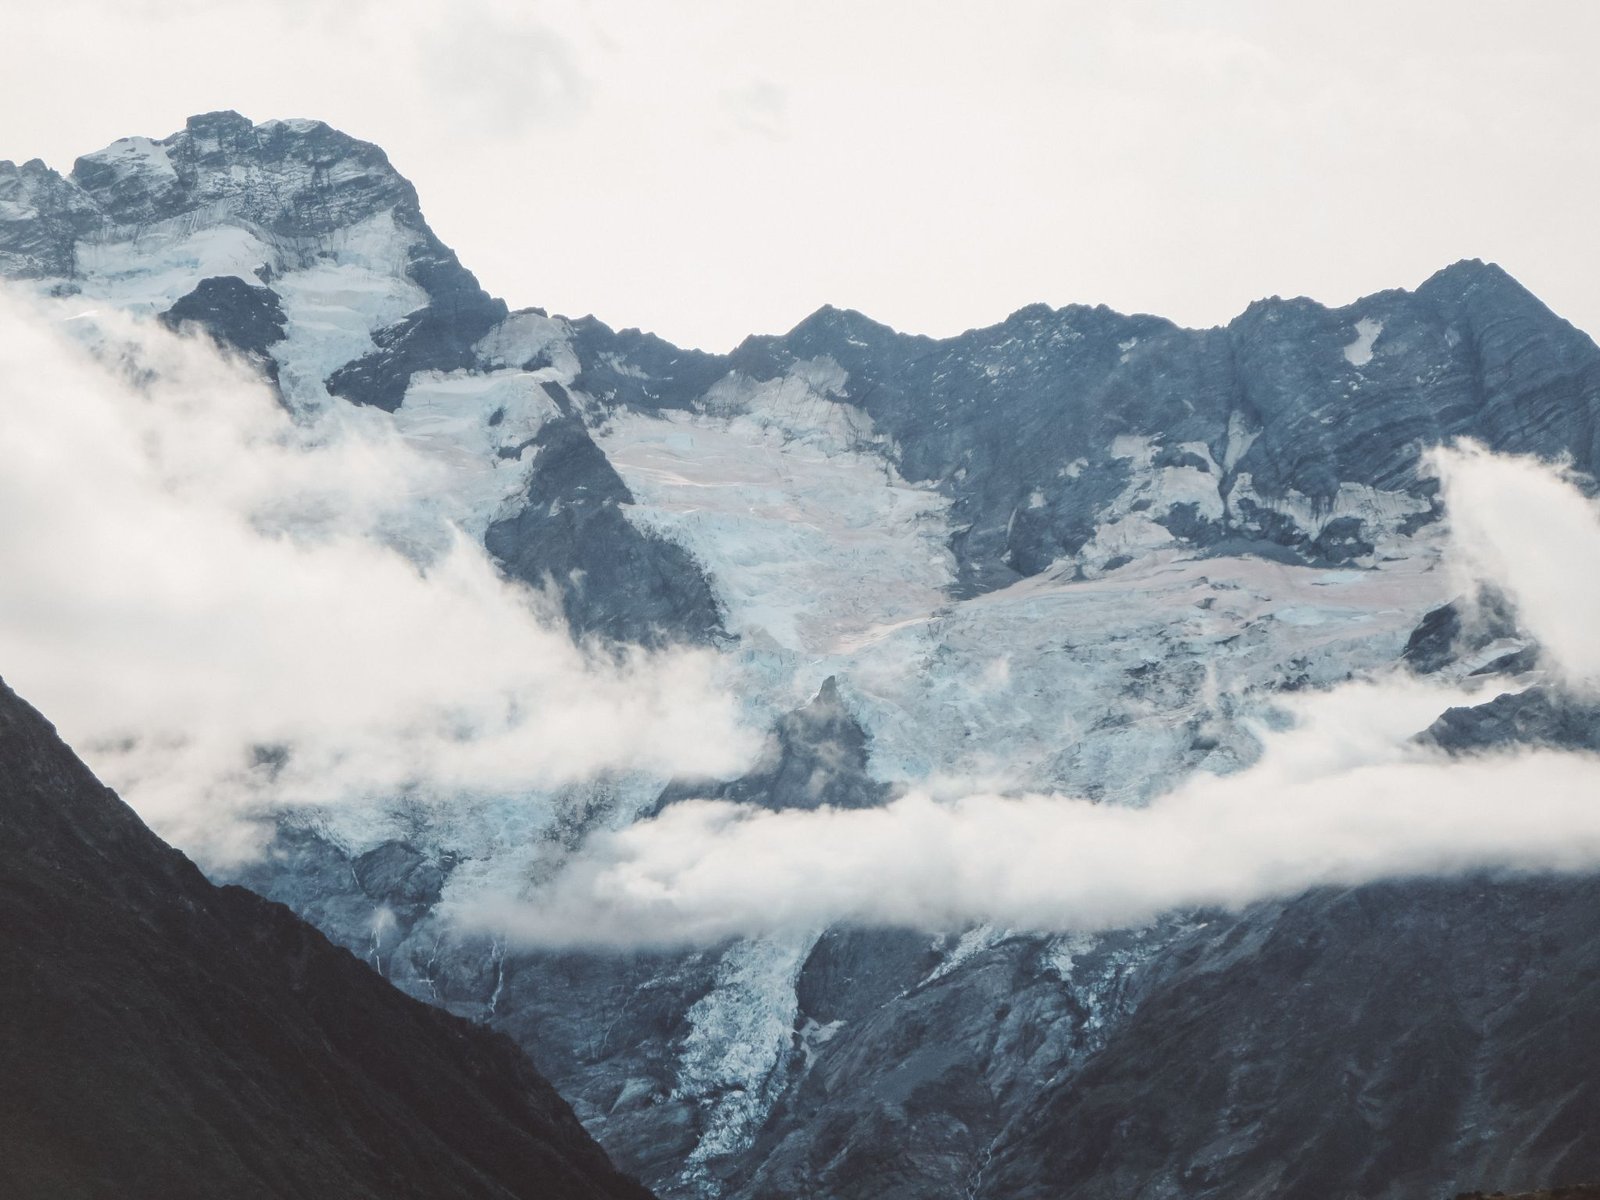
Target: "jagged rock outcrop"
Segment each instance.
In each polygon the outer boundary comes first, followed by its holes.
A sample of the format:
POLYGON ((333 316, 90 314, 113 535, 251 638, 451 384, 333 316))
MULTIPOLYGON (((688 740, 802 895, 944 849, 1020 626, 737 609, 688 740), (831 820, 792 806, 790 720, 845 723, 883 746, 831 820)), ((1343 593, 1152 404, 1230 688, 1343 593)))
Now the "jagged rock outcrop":
POLYGON ((9 160, 0 162, 0 274, 13 279, 69 279, 73 272, 75 257, 74 249, 79 230, 91 227, 98 212, 92 200, 39 159, 31 159, 19 166, 9 160))
MULTIPOLYGON (((382 150, 316 121, 251 122, 235 112, 193 116, 184 130, 163 139, 129 138, 79 160, 65 177, 37 162, 0 164, 0 274, 59 293, 87 290, 163 316, 170 325, 192 322, 259 363, 294 408, 314 406, 330 395, 393 412, 402 405, 413 375, 477 367, 476 344, 509 315, 505 302, 488 295, 424 221, 413 186, 392 167, 382 150), (148 287, 140 279, 138 265, 171 256, 174 269, 148 287), (208 268, 181 295, 163 295, 164 281, 208 268), (286 330, 297 333, 307 311, 318 332, 285 345, 286 330), (350 310, 351 294, 372 308, 350 310)), ((579 529, 526 508, 499 527, 493 546, 513 574, 541 585, 552 581, 576 627, 622 640, 704 640, 717 629, 716 605, 694 563, 679 548, 643 533, 618 516, 601 513, 579 529), (634 567, 645 582, 634 588, 634 567)), ((545 458, 598 463, 584 482, 627 491, 609 472, 580 423, 564 425, 561 451, 545 458)), ((551 486, 537 483, 532 507, 551 486)))
MULTIPOLYGON (((1458 598, 1426 613, 1408 639, 1402 658, 1411 669, 1420 675, 1429 675, 1512 639, 1528 642, 1518 627, 1514 608, 1506 597, 1494 589, 1481 588, 1475 596, 1458 598)), ((1498 670, 1532 665, 1538 648, 1524 643, 1521 649, 1510 653, 1518 658, 1488 664, 1498 670)))
POLYGON ((76 277, 93 273, 104 250, 137 235, 168 232, 175 222, 194 227, 236 228, 262 234, 281 261, 267 264, 273 273, 310 266, 318 256, 317 240, 386 214, 415 241, 406 267, 427 293, 447 295, 477 288, 471 276, 423 223, 414 188, 390 166, 383 151, 315 121, 270 121, 258 125, 231 111, 190 117, 185 129, 164 139, 124 138, 102 151, 79 158, 65 178, 34 160, 19 168, 7 162, 0 170, 12 189, 16 212, 0 241, 0 263, 10 278, 76 277))
POLYGON ((1446 710, 1418 739, 1453 753, 1500 751, 1511 744, 1600 753, 1600 704, 1593 699, 1575 696, 1553 686, 1533 686, 1523 691, 1501 695, 1483 704, 1446 710))
POLYGON ((723 632, 715 596, 690 555, 679 545, 629 523, 621 508, 634 500, 624 483, 575 415, 547 422, 531 442, 533 457, 528 483, 515 514, 489 525, 484 544, 512 575, 538 587, 551 586, 560 597, 567 621, 575 633, 596 633, 614 641, 653 646, 672 640, 711 641, 723 632))
POLYGON ((268 287, 251 285, 234 276, 208 277, 159 316, 162 323, 172 329, 199 327, 218 345, 235 351, 257 365, 268 379, 277 383, 278 366, 271 356, 271 347, 284 340, 286 320, 279 297, 268 287))
POLYGON ((868 735, 848 709, 834 677, 829 676, 809 703, 778 718, 761 758, 749 773, 733 781, 674 784, 664 791, 653 811, 682 798, 717 799, 756 805, 767 809, 868 808, 887 802, 894 790, 870 775, 868 735))
POLYGON ((0 1191, 12 1196, 137 1197, 451 1197, 645 1200, 649 1193, 616 1171, 563 1102, 507 1038, 412 1000, 284 908, 238 887, 215 888, 185 857, 162 843, 78 761, 39 715, 0 683, 0 1076, 0 1191))

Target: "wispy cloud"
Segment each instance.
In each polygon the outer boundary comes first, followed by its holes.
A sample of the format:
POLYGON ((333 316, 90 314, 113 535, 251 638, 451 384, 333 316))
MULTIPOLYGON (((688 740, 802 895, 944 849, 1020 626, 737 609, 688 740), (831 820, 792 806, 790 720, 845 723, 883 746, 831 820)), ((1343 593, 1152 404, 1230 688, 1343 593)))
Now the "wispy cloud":
POLYGON ((1476 443, 1467 442, 1435 453, 1430 460, 1440 479, 1449 517, 1457 568, 1466 579, 1490 581, 1515 600, 1520 620, 1548 652, 1549 665, 1562 672, 1570 684, 1586 689, 1600 683, 1600 630, 1595 623, 1596 597, 1600 595, 1600 515, 1566 467, 1521 456, 1496 455, 1476 443))

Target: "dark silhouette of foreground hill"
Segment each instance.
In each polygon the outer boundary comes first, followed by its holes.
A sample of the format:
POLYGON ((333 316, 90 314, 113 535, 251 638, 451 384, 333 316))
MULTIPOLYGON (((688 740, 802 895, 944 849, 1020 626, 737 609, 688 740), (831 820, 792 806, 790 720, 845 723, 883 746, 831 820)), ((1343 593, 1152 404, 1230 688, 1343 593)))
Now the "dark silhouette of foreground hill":
POLYGON ((42 717, 0 682, 0 1195, 21 1198, 318 1198, 649 1200, 647 1190, 618 1172, 510 1039, 412 1000, 282 907, 241 888, 212 886, 184 856, 162 842, 73 755, 42 717))

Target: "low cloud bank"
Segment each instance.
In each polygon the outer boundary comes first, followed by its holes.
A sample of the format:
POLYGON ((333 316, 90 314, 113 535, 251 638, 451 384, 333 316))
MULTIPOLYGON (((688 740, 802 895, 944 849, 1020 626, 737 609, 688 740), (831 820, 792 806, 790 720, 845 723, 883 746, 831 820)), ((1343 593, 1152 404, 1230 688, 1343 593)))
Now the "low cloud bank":
MULTIPOLYGON (((1585 755, 1527 750, 1456 760, 1412 740, 1446 707, 1486 702, 1496 690, 1447 687, 1398 673, 1289 701, 1295 722, 1286 732, 1262 732, 1264 755, 1252 768, 1229 777, 1197 776, 1142 809, 1108 806, 1063 796, 975 794, 951 801, 914 793, 876 811, 774 812, 726 802, 694 801, 669 807, 658 818, 595 838, 561 875, 524 902, 462 913, 530 944, 699 942, 856 922, 945 930, 986 922, 1021 930, 1097 930, 1140 923, 1177 908, 1242 905, 1315 887, 1478 870, 1583 871, 1600 868, 1600 762, 1585 755)), ((1532 460, 1498 457, 1469 445, 1435 454, 1451 521, 1453 563, 1466 580, 1492 582, 1510 594, 1553 667, 1579 688, 1600 679, 1600 638, 1593 624, 1595 584, 1600 581, 1600 516, 1561 469, 1532 460)))
POLYGON ((0 479, 0 672, 49 716, 93 767, 167 837, 215 865, 248 855, 263 833, 253 818, 284 805, 412 795, 514 794, 620 770, 707 777, 735 773, 755 747, 707 652, 640 654, 618 661, 574 646, 555 609, 536 593, 501 580, 482 548, 441 521, 419 521, 439 480, 377 414, 342 407, 314 426, 296 425, 259 381, 200 342, 113 314, 85 314, 74 321, 0 292, 0 439, 7 449, 0 479))

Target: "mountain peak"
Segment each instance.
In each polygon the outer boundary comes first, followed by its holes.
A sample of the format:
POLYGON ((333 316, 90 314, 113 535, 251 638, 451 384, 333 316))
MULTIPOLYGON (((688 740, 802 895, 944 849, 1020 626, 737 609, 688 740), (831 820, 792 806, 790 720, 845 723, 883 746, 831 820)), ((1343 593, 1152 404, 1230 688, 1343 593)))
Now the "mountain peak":
POLYGON ((76 160, 69 179, 97 205, 106 220, 117 226, 142 226, 203 210, 220 223, 245 223, 272 232, 301 236, 354 224, 389 207, 417 208, 416 193, 379 148, 316 121, 271 121, 258 125, 233 111, 191 116, 183 130, 160 139, 128 137, 76 160))
POLYGON ((1472 288, 1501 291, 1506 293, 1533 296, 1528 290, 1499 264, 1476 258, 1466 258, 1457 261, 1435 272, 1416 289, 1417 294, 1447 294, 1460 295, 1472 288))
MULTIPOLYGON (((1415 290, 1415 296, 1470 327, 1500 327, 1510 320, 1522 327, 1521 346, 1537 343, 1570 363, 1589 358, 1595 346, 1590 336, 1553 311, 1534 293, 1497 263, 1465 258, 1434 273, 1415 290)), ((1509 360, 1501 364, 1509 369, 1509 360)))
MULTIPOLYGON (((826 351, 835 355, 865 350, 899 338, 909 337, 857 310, 825 304, 797 324, 787 333, 771 341, 785 345, 798 358, 826 351)), ((770 339, 758 338, 751 341, 766 343, 770 339)))
POLYGON ((236 111, 229 109, 191 115, 186 122, 186 130, 192 133, 244 132, 253 128, 253 122, 236 111))

